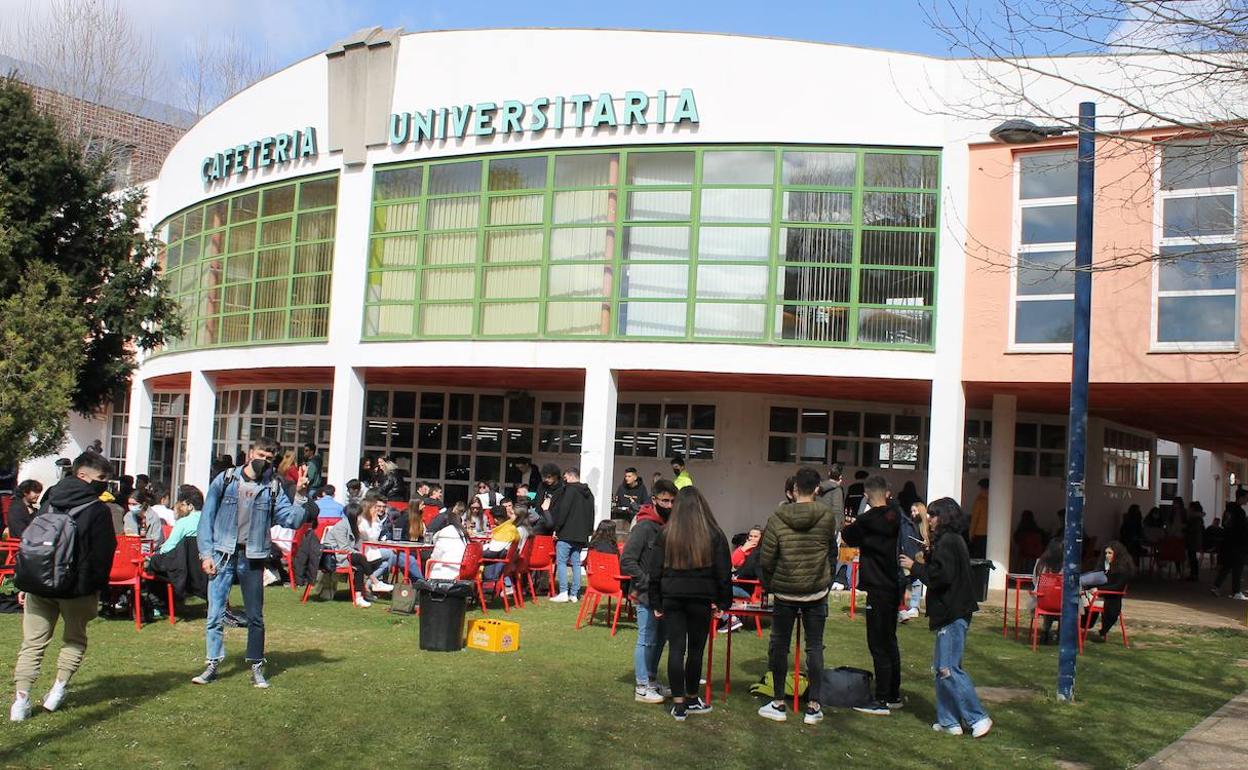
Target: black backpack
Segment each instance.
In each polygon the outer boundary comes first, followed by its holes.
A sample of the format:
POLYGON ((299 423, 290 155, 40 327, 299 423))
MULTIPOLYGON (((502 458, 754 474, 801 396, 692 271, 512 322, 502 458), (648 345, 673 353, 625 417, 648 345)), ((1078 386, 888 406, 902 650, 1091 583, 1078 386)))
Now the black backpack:
POLYGON ((48 505, 31 521, 23 535, 16 558, 14 581, 19 590, 49 598, 70 598, 83 594, 81 587, 85 542, 79 530, 79 515, 98 502, 93 500, 65 511, 48 505))

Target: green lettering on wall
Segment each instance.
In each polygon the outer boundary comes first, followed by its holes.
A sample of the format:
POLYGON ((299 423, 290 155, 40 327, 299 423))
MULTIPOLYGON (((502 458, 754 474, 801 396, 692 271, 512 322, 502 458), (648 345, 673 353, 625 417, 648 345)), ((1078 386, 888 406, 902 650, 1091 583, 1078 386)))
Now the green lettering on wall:
POLYGON ((569 97, 569 100, 573 107, 573 128, 580 128, 584 127, 585 107, 593 98, 587 94, 577 94, 569 97))
POLYGON ((547 127, 548 121, 546 111, 550 101, 545 97, 539 97, 533 101, 532 106, 533 119, 529 130, 535 133, 542 131, 547 127))
POLYGON ((590 126, 595 128, 604 125, 614 127, 618 124, 612 96, 608 93, 601 93, 594 105, 590 126))
POLYGON ((404 112, 391 115, 389 131, 389 144, 405 144, 408 140, 412 121, 412 117, 411 113, 404 112))
POLYGON ((472 108, 468 105, 461 106, 453 106, 451 109, 451 123, 449 135, 456 138, 462 138, 465 134, 472 108))
POLYGON ((505 100, 502 105, 499 117, 499 125, 497 129, 499 133, 523 133, 522 121, 524 112, 524 106, 521 102, 513 100, 505 100))

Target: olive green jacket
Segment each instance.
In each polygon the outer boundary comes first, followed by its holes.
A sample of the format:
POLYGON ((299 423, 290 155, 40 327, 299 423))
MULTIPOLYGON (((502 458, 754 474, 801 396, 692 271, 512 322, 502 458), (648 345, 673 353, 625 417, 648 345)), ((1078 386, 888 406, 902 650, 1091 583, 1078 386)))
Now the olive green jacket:
POLYGON ((770 518, 763 533, 760 548, 760 565, 763 585, 768 592, 793 596, 803 596, 827 590, 832 580, 831 560, 836 555, 836 519, 832 510, 821 502, 801 502, 782 504, 770 518))

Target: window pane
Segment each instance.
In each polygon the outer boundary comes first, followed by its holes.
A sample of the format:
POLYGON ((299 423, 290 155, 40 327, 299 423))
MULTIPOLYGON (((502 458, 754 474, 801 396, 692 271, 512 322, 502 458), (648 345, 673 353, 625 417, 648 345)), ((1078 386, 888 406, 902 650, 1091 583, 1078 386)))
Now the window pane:
POLYGON ((801 266, 788 266, 777 270, 781 270, 783 298, 788 301, 848 303, 850 296, 851 274, 850 269, 801 266))
POLYGON ((589 191, 578 191, 556 192, 554 199, 553 224, 596 224, 614 221, 616 194, 614 190, 593 190, 589 191))
POLYGON ((529 267, 508 267, 487 269, 483 271, 483 298, 491 299, 539 297, 541 269, 538 265, 529 267))
POLYGON ((684 261, 689 259, 689 229, 685 227, 629 227, 624 230, 624 259, 629 260, 675 260, 684 261))
POLYGON ((489 162, 488 181, 489 190, 494 191, 526 189, 538 189, 546 187, 546 175, 547 159, 543 157, 529 157, 527 158, 516 158, 494 159, 489 162))
POLYGON ((1163 148, 1162 173, 1161 185, 1163 190, 1190 189, 1238 185, 1237 160, 1240 145, 1223 146, 1208 144, 1165 144, 1163 148))
POLYGON ((926 267, 935 267, 935 259, 936 237, 934 233, 878 231, 862 231, 862 263, 869 264, 926 267))
POLYGON ((1045 449, 1064 449, 1066 444, 1066 427, 1062 425, 1040 424, 1039 447, 1045 449))
POLYGON ((807 408, 802 410, 801 415, 801 432, 806 433, 829 434, 830 428, 830 415, 828 411, 824 409, 813 409, 807 408))
POLYGON ((381 169, 376 172, 374 183, 374 199, 379 200, 385 200, 418 197, 421 193, 421 188, 423 169, 419 166, 399 169, 381 169))
POLYGON ((691 193, 687 191, 636 191, 629 194, 628 220, 672 221, 689 219, 691 200, 691 193))
POLYGON ((692 406, 692 419, 691 424, 693 429, 698 430, 714 430, 715 426, 716 407, 713 405, 702 405, 696 404, 692 406))
POLYGON ((800 192, 786 192, 784 194, 784 219, 790 221, 832 223, 850 223, 852 216, 852 193, 800 192))
POLYGON ((572 229, 557 229, 551 231, 550 254, 551 260, 598 260, 609 259, 613 257, 615 234, 614 230, 602 228, 574 228, 572 229))
POLYGON ((706 264, 698 266, 696 296, 700 299, 751 299, 766 300, 768 267, 762 265, 754 266, 706 264))
POLYGON ((774 177, 774 154, 770 152, 742 151, 709 151, 703 154, 703 184, 772 184, 774 177))
POLYGON ((1215 296, 1162 297, 1158 299, 1158 342, 1234 342, 1236 333, 1235 296, 1215 296))
POLYGON ((1076 192, 1077 162, 1077 153, 1073 150, 1048 153, 1028 153, 1020 156, 1020 198, 1027 199, 1075 196, 1076 192))
POLYGON ((466 335, 472 333, 472 305, 440 305, 424 305, 420 311, 421 334, 431 336, 466 335))
POLYGON ((510 262, 539 262, 542 257, 543 233, 542 229, 527 229, 523 230, 494 231, 487 234, 485 261, 489 263, 510 262))
POLYGON ((1070 343, 1073 336, 1073 300, 1045 300, 1016 302, 1015 329, 1015 342, 1020 344, 1037 343, 1070 343))
POLYGON ((699 260, 767 261, 769 254, 771 228, 749 227, 701 227, 699 239, 699 260))
POLYGON ((301 183, 299 206, 301 210, 335 205, 337 200, 337 192, 338 182, 337 178, 328 178, 301 183))
POLYGON ((393 335, 408 336, 412 334, 413 328, 413 307, 400 305, 368 306, 365 313, 365 336, 386 336, 393 335))
POLYGON ((1075 238, 1075 205, 1059 205, 1024 208, 1021 215, 1022 222, 1021 239, 1022 244, 1074 242, 1075 238))
POLYGON ((554 335, 605 335, 609 333, 610 327, 609 305, 599 302, 549 302, 546 309, 546 321, 547 333, 554 335))
POLYGON ((850 153, 786 151, 783 155, 783 183, 787 185, 804 185, 834 187, 853 187, 855 182, 856 156, 850 153))
POLYGON ((1212 290, 1236 288, 1236 247, 1227 245, 1209 246, 1192 245, 1188 246, 1163 246, 1160 250, 1160 264, 1159 287, 1163 291, 1212 290))
POLYGON ((936 227, 936 195, 926 193, 907 193, 865 192, 863 200, 863 224, 871 226, 906 227, 936 227))
MULTIPOLYGON (((413 202, 383 206, 379 206, 374 210, 373 225, 373 232, 378 233, 417 230, 419 226, 419 205, 413 202)), ((300 239, 304 241, 304 217, 301 217, 300 226, 300 239)))
POLYGON ((476 192, 480 192, 481 174, 481 161, 470 161, 455 163, 432 165, 429 170, 429 185, 428 194, 434 195, 476 192))
POLYGON ((491 198, 489 206, 489 225, 541 224, 543 220, 545 195, 541 194, 498 197, 491 198))
POLYGON ((873 304, 906 305, 933 305, 932 273, 900 270, 862 270, 860 275, 859 302, 873 304))
POLYGON ((844 342, 848 340, 848 321, 849 311, 847 307, 796 305, 784 305, 776 309, 777 316, 775 325, 782 339, 827 342, 844 342))
POLYGON ((862 308, 859 313, 858 341, 873 343, 926 345, 931 343, 932 313, 927 310, 891 310, 862 308))
POLYGON ((474 291, 474 271, 470 269, 466 270, 427 270, 423 272, 422 300, 447 300, 472 299, 474 291))
POLYGON ((629 154, 627 160, 628 169, 627 183, 631 185, 687 185, 693 182, 694 152, 635 152, 629 154))
POLYGON ((1017 294, 1024 296, 1056 294, 1073 294, 1075 281, 1074 258, 1074 251, 1061 251, 1059 252, 1027 252, 1019 255, 1017 273, 1017 294))
POLYGON ((432 200, 428 202, 426 216, 426 229, 433 230, 476 228, 479 223, 480 197, 464 197, 432 200))
POLYGON ((476 260, 476 249, 477 237, 475 233, 460 233, 426 236, 424 240, 424 265, 431 265, 473 264, 476 260))
POLYGON ((798 410, 795 408, 783 407, 772 407, 770 410, 769 421, 769 429, 772 432, 789 433, 796 433, 798 429, 798 410))
POLYGON ((780 258, 789 262, 849 263, 852 259, 853 241, 853 231, 846 229, 814 228, 790 228, 781 228, 780 245, 780 258))
POLYGON ((499 335, 536 334, 538 330, 539 304, 535 303, 505 303, 501 304, 485 304, 482 308, 481 333, 488 335, 499 335))
POLYGON ((698 337, 709 337, 743 339, 761 339, 764 333, 766 306, 762 304, 735 304, 713 303, 711 304, 698 304, 695 309, 695 320, 694 335, 698 337))
POLYGON ((934 189, 936 185, 938 158, 932 155, 914 155, 891 153, 865 153, 864 158, 864 185, 870 187, 934 189))
POLYGON ((555 162, 555 186, 560 188, 571 187, 592 187, 614 185, 618 182, 618 154, 594 154, 592 155, 574 155, 558 157, 555 162))
POLYGON ((619 306, 619 333, 628 336, 681 337, 685 337, 686 307, 685 303, 667 303, 621 302, 619 306))
MULTIPOLYGON (((262 216, 270 216, 290 212, 294 209, 295 189, 294 184, 263 190, 261 212, 262 216)), ((188 219, 188 233, 190 232, 188 219)))
POLYGON ((772 215, 771 207, 772 194, 770 189, 706 189, 702 190, 700 222, 770 222, 772 215))
POLYGON ((553 265, 549 270, 548 295, 552 297, 611 297, 612 271, 611 266, 600 264, 553 265))
POLYGON ((1033 448, 1038 446, 1039 426, 1035 423, 1016 423, 1015 446, 1033 448))
POLYGON ((770 462, 791 463, 796 461, 796 438, 791 436, 770 436, 768 440, 768 453, 767 460, 770 462))
POLYGON ((1210 235, 1227 235, 1233 233, 1235 221, 1235 194, 1168 199, 1163 202, 1163 237, 1194 237, 1210 235))
POLYGON ((625 265, 620 296, 633 298, 642 297, 680 298, 687 296, 688 288, 688 265, 677 265, 656 264, 652 265, 640 264, 625 265))

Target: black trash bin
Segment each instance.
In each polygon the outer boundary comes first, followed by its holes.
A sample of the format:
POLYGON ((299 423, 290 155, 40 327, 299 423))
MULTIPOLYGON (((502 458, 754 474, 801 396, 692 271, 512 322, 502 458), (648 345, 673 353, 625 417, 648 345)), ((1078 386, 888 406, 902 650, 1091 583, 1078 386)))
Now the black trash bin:
POLYGON ((434 651, 459 651, 464 649, 466 605, 472 593, 473 584, 465 581, 447 580, 430 580, 420 579, 415 584, 419 594, 420 613, 419 636, 419 649, 434 651))
POLYGON ((988 589, 991 570, 995 569, 995 565, 993 561, 988 559, 971 559, 972 577, 973 586, 977 594, 977 601, 982 602, 986 602, 988 595, 988 589))

